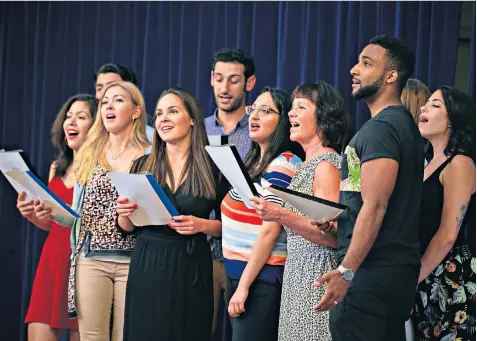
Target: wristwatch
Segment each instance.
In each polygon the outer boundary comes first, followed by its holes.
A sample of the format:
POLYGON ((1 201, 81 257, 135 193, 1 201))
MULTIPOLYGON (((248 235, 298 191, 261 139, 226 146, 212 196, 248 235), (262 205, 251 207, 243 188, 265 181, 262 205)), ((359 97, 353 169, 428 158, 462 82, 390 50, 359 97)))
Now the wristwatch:
POLYGON ((348 269, 340 265, 338 268, 338 270, 341 274, 342 272, 343 278, 350 283, 354 276, 354 272, 350 269, 348 269))

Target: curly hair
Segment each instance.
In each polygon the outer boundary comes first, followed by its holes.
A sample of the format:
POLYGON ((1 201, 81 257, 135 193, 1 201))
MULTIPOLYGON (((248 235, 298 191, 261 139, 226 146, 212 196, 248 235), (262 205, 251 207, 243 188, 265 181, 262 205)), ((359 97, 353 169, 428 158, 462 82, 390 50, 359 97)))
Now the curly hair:
POLYGON ((304 98, 309 100, 315 104, 316 108, 316 115, 317 131, 321 138, 324 147, 329 147, 341 154, 349 141, 351 133, 351 120, 345 106, 345 102, 342 94, 334 87, 323 81, 319 81, 316 83, 307 83, 299 85, 292 93, 292 101, 296 98, 304 98))
POLYGON ((73 104, 77 101, 86 102, 89 108, 91 116, 94 120, 98 105, 98 100, 93 95, 87 94, 79 94, 71 97, 65 102, 56 117, 51 130, 51 139, 52 143, 58 151, 59 153, 56 160, 55 177, 63 177, 66 173, 73 160, 73 150, 68 145, 65 140, 65 134, 63 126, 67 116, 67 114, 73 104))
POLYGON ((475 101, 467 94, 453 87, 443 85, 436 89, 441 91, 450 124, 450 137, 444 152, 448 156, 456 152, 463 152, 475 160, 475 128, 476 124, 475 119, 475 101))

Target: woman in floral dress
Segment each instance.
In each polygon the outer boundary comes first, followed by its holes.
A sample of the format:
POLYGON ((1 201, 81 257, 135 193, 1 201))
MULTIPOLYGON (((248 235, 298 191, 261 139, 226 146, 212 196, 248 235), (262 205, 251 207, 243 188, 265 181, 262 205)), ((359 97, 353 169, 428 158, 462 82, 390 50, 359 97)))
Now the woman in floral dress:
MULTIPOLYGON (((311 224, 311 219, 302 212, 288 204, 283 207, 260 198, 253 197, 253 205, 262 220, 277 222, 284 227, 287 234, 287 258, 284 271, 279 322, 278 341, 331 341, 329 326, 329 312, 317 312, 312 309, 321 299, 325 290, 320 287, 317 291, 312 284, 325 273, 337 267, 336 240, 335 236, 322 234, 318 228, 311 224)), ((291 125, 290 140, 298 142, 304 149, 306 156, 305 161, 297 171, 288 188, 305 194, 312 195, 335 202, 339 201, 341 158, 340 154, 347 142, 350 130, 350 119, 345 107, 343 97, 338 90, 323 81, 317 83, 303 84, 297 87, 292 94, 293 104, 289 116, 291 125)))
POLYGON ((475 340, 475 176, 475 103, 469 96, 454 88, 441 86, 429 99, 421 109, 419 127, 421 134, 431 143, 430 160, 424 171, 424 178, 419 235, 421 245, 422 263, 414 308, 412 314, 417 340, 462 341, 475 340))

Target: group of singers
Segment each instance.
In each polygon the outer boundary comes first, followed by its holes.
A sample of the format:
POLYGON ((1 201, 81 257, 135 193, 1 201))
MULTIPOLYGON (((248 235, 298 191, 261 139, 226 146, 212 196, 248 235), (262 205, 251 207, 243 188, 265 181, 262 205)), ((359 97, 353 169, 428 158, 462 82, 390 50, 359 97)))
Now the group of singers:
POLYGON ((161 92, 154 111, 154 128, 147 126, 145 103, 133 72, 120 64, 105 64, 95 73, 96 96, 81 94, 69 98, 59 111, 50 133, 58 154, 50 169, 49 188, 81 215, 78 220, 55 215, 38 200, 26 200, 26 193, 20 193, 16 203, 21 214, 38 227, 49 231, 38 266, 27 316, 29 340, 58 340, 62 331, 69 329, 71 340, 99 341, 118 340, 210 341, 216 329, 223 294, 232 325, 232 341, 375 341, 404 340, 404 322, 411 316, 417 340, 470 340, 475 334, 475 103, 467 94, 446 85, 432 93, 418 80, 408 79, 414 70, 414 55, 402 40, 384 34, 368 41, 351 70, 353 98, 366 101, 372 116, 353 137, 344 98, 338 90, 323 81, 298 85, 291 95, 278 88, 265 87, 252 105, 246 107, 246 95, 256 83, 254 57, 239 49, 221 49, 212 59, 211 81, 218 109, 204 120, 198 100, 184 89, 173 87, 161 92), (263 178, 272 184, 346 205, 348 209, 331 221, 315 221, 271 193, 250 199, 254 208, 247 207, 206 153, 207 135, 227 135, 230 144, 235 144, 256 187, 263 178), (135 226, 129 217, 139 206, 119 195, 108 176, 109 171, 128 173, 151 172, 179 212, 166 226, 135 226))

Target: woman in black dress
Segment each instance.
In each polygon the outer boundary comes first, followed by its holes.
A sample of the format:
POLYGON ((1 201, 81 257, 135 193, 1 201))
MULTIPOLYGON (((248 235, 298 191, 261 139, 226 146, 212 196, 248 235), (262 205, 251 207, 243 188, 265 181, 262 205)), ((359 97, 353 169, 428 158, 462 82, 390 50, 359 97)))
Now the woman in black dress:
POLYGON ((441 86, 429 99, 421 109, 419 128, 422 136, 430 142, 430 160, 424 171, 424 179, 419 232, 422 260, 421 268, 412 317, 418 340, 458 340, 465 341, 475 339, 475 188, 475 103, 469 96, 454 88, 441 86))
POLYGON ((199 104, 193 96, 179 88, 172 88, 162 93, 156 105, 155 124, 156 130, 151 154, 137 160, 132 172, 151 172, 181 215, 172 218, 168 225, 139 227, 135 228, 128 217, 138 206, 122 196, 117 200, 118 227, 125 233, 137 230, 138 237, 132 256, 127 284, 124 331, 124 341, 154 340, 183 341, 195 340, 202 341, 210 341, 211 333, 213 306, 212 265, 210 249, 206 239, 206 235, 217 237, 221 235, 221 221, 208 219, 212 210, 216 211, 215 217, 220 217, 219 206, 229 188, 225 179, 214 166, 204 148, 207 142, 205 127, 199 104))

